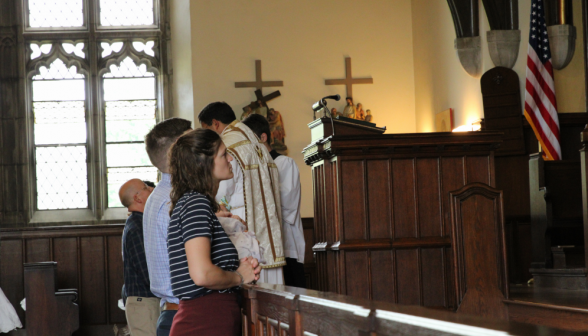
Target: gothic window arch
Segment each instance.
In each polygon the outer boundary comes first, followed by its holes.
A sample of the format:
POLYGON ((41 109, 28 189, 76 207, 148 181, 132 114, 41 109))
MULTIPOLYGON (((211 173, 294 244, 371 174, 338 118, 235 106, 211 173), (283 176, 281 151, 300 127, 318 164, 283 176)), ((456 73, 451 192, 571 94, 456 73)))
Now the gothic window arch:
POLYGON ((170 115, 168 62, 169 26, 166 0, 21 0, 21 33, 24 49, 22 54, 23 90, 25 99, 27 152, 27 203, 29 222, 39 223, 60 222, 101 223, 118 222, 127 215, 118 198, 118 187, 132 177, 156 182, 157 170, 150 163, 144 149, 143 137, 155 123, 170 115))

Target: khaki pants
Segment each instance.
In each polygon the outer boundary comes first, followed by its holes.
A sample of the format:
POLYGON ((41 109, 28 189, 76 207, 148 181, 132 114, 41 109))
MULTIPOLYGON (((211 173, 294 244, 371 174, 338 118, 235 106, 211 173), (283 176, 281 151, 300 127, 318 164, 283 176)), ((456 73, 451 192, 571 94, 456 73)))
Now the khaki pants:
POLYGON ((157 321, 160 314, 160 299, 156 297, 150 298, 131 296, 127 298, 125 309, 125 313, 129 330, 132 336, 155 336, 156 334, 157 321))

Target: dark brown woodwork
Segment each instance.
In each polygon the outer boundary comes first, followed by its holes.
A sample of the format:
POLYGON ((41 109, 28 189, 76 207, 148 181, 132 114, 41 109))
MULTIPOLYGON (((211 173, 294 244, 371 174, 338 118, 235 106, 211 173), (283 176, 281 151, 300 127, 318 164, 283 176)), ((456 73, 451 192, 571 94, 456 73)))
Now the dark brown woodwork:
POLYGON ((310 123, 315 141, 304 150, 305 159, 313 171, 315 238, 313 249, 316 257, 319 290, 349 295, 360 298, 457 310, 455 284, 451 213, 449 193, 466 185, 478 182, 494 186, 494 163, 493 150, 499 146, 501 134, 496 132, 399 134, 381 134, 381 129, 364 127, 334 120, 335 136, 331 131, 331 119, 322 118, 310 123), (361 135, 353 135, 354 129, 361 135))
MULTIPOLYGON (((534 325, 488 318, 484 318, 415 306, 407 306, 375 301, 370 301, 341 295, 278 285, 260 284, 255 286, 246 285, 242 292, 244 299, 243 317, 244 335, 249 336, 266 335, 270 336, 337 335, 348 335, 369 336, 382 335, 419 336, 482 335, 502 334, 515 336, 530 335, 585 335, 581 333, 534 325)), ((585 324, 580 322, 575 325, 585 324)))
POLYGON ((502 145, 496 150, 495 155, 497 157, 513 155, 522 155, 526 154, 523 126, 519 80, 517 73, 510 69, 502 67, 496 67, 487 71, 481 78, 481 86, 483 99, 484 115, 484 129, 504 132, 502 145))
POLYGON ((507 319, 507 311, 502 301, 509 296, 504 225, 502 192, 481 183, 472 183, 450 194, 453 231, 453 247, 455 262, 456 290, 458 302, 457 312, 501 319, 507 319))
POLYGON ((112 224, 114 225, 73 226, 9 229, 0 229, 0 286, 17 311, 23 324, 27 323, 24 312, 18 305, 25 295, 23 272, 23 263, 57 261, 55 281, 58 288, 76 288, 78 292, 79 316, 80 326, 122 324, 126 323, 125 312, 119 309, 117 302, 120 297, 123 280, 123 271, 121 251, 121 241, 124 224, 112 224))
POLYGON ((26 330, 28 336, 69 336, 79 328, 79 310, 78 306, 75 302, 78 296, 76 289, 56 290, 56 275, 57 263, 53 262, 40 262, 38 263, 30 263, 24 264, 24 287, 26 302, 26 330))

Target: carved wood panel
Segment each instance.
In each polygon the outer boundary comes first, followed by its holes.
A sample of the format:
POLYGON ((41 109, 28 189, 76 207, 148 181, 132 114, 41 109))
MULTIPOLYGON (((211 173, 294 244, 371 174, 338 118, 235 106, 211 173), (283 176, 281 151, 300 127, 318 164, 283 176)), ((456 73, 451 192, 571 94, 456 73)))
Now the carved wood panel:
POLYGON ((500 319, 508 319, 507 312, 503 300, 508 298, 508 283, 502 199, 502 192, 482 183, 473 183, 451 193, 451 205, 453 230, 453 248, 455 261, 454 265, 458 306, 457 312, 478 315, 500 319))
POLYGON ((117 307, 123 282, 123 265, 121 251, 121 242, 124 225, 75 226, 29 229, 0 229, 0 286, 16 309, 24 325, 24 311, 20 308, 20 301, 24 298, 23 275, 23 263, 50 261, 57 261, 57 287, 61 289, 76 288, 79 294, 80 316, 80 325, 98 325, 120 323, 126 323, 125 313, 117 307))

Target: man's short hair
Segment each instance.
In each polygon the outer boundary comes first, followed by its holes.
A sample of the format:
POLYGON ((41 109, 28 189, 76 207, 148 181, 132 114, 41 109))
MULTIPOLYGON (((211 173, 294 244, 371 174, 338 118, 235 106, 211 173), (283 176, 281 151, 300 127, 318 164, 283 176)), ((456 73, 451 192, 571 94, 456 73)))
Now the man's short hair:
POLYGON ((212 125, 212 121, 213 119, 228 125, 236 119, 236 115, 232 109, 227 103, 223 102, 213 102, 208 105, 202 109, 198 116, 199 122, 208 125, 212 125))
POLYGON ((257 114, 251 114, 242 121, 248 127, 261 139, 261 135, 265 133, 267 137, 267 143, 270 144, 271 136, 269 123, 266 118, 261 115, 257 114))
POLYGON ((161 170, 161 167, 166 167, 167 152, 175 140, 187 130, 191 129, 191 121, 180 118, 171 118, 161 122, 154 126, 152 130, 145 136, 145 140, 146 150, 153 165, 161 170))

